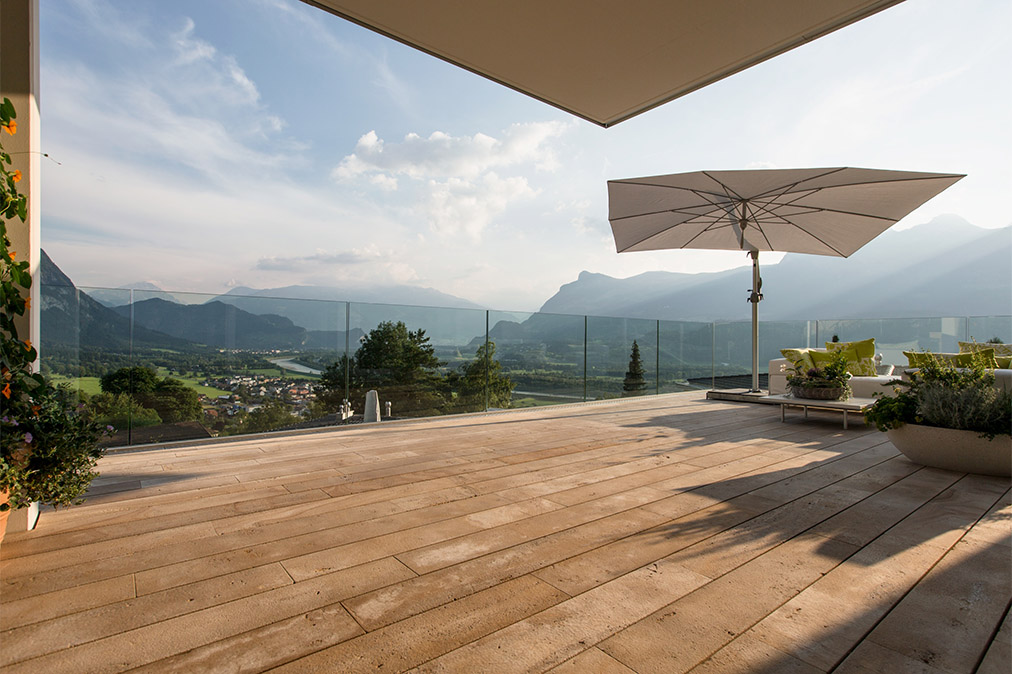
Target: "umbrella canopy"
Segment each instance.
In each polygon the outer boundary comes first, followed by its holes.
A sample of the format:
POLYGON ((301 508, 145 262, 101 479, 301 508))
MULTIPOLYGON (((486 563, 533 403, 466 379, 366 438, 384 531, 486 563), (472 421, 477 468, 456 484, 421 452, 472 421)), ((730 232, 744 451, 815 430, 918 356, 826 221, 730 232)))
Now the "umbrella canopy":
POLYGON ((764 0, 758 3, 735 0, 632 0, 620 3, 597 0, 513 0, 509 2, 442 0, 302 0, 313 5, 598 124, 610 126, 897 4, 901 0, 835 0, 826 3, 809 0, 764 0))
POLYGON ((752 391, 758 391, 757 305, 762 298, 758 264, 759 251, 793 252, 848 257, 887 228, 965 176, 961 175, 841 167, 837 168, 705 171, 609 181, 609 217, 618 252, 689 248, 717 250, 740 250, 749 252, 753 260, 753 287, 748 298, 753 305, 753 358, 752 391))

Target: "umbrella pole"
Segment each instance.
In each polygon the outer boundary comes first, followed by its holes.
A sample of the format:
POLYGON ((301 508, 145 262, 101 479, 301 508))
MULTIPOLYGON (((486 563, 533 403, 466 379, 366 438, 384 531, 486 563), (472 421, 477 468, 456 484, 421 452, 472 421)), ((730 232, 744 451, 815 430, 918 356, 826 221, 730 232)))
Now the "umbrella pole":
POLYGON ((760 271, 759 273, 758 251, 754 250, 749 252, 753 263, 753 282, 752 287, 748 301, 752 304, 752 380, 750 393, 759 393, 758 362, 759 345, 758 338, 758 304, 762 299, 760 271))

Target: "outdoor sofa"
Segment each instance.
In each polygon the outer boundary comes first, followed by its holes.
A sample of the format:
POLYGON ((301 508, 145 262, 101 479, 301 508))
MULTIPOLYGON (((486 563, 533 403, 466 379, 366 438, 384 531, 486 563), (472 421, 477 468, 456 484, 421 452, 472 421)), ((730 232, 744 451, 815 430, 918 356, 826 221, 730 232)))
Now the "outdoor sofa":
POLYGON ((769 361, 769 372, 768 385, 770 395, 784 394, 788 392, 787 377, 799 362, 803 367, 814 367, 812 353, 826 354, 834 350, 845 350, 848 354, 848 363, 851 376, 849 382, 853 397, 862 398, 872 398, 874 394, 886 392, 888 384, 901 378, 899 373, 894 373, 894 365, 881 364, 881 355, 876 355, 873 338, 856 342, 826 343, 826 348, 782 349, 784 357, 769 361))

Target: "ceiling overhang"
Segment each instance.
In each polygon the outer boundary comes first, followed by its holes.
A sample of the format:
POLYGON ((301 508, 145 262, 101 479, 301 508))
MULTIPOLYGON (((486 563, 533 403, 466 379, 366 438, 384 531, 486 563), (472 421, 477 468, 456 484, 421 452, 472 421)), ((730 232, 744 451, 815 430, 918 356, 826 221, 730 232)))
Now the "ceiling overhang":
POLYGON ((614 125, 896 4, 903 0, 626 0, 622 2, 595 0, 382 0, 302 0, 308 3, 604 127, 614 125))

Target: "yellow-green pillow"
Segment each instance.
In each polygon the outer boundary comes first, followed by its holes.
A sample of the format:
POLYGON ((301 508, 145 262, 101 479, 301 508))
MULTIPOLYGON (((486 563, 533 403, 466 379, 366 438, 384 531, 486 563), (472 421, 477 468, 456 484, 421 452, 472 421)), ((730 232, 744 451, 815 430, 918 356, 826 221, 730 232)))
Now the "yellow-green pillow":
POLYGON ((997 365, 998 369, 1012 369, 1012 356, 1000 356, 996 355, 995 358, 997 365))
POLYGON ((875 345, 874 338, 870 338, 865 340, 850 342, 826 342, 826 350, 831 351, 849 348, 853 348, 856 352, 859 358, 866 358, 873 359, 875 355, 875 345))
POLYGON ((875 372, 874 367, 872 367, 872 375, 864 375, 856 351, 850 347, 846 349, 837 349, 833 351, 811 351, 810 355, 816 367, 821 368, 830 363, 836 355, 836 351, 842 351, 847 361, 847 371, 853 376, 874 376, 875 372))
POLYGON ((961 353, 970 353, 987 349, 993 349, 995 356, 1012 356, 1012 344, 1004 344, 988 342, 987 343, 967 342, 958 342, 961 353))
POLYGON ((805 370, 815 367, 814 362, 810 354, 811 350, 807 348, 802 349, 783 349, 779 352, 798 369, 805 370))
POLYGON ((908 366, 914 368, 920 368, 935 360, 936 354, 929 352, 915 352, 903 351, 903 354, 908 358, 908 366))
MULTIPOLYGON (((974 353, 961 353, 957 354, 949 353, 915 352, 904 352, 908 359, 909 367, 922 367, 929 361, 947 362, 956 367, 970 367, 973 363, 974 353)), ((981 349, 976 352, 978 357, 983 360, 984 367, 993 369, 998 366, 992 349, 981 349)))
POLYGON ((827 342, 826 347, 829 353, 837 351, 847 351, 848 371, 855 376, 876 376, 877 372, 874 359, 875 353, 874 338, 855 342, 827 342))
MULTIPOLYGON (((992 348, 976 349, 976 356, 982 363, 985 368, 994 369, 998 367, 995 352, 992 348)), ((967 366, 971 365, 973 361, 974 353, 966 354, 962 353, 957 357, 961 357, 961 366, 967 366)))
MULTIPOLYGON (((809 351, 809 355, 815 367, 822 367, 831 362, 834 356, 834 354, 828 351, 814 350, 809 351)), ((845 355, 850 356, 854 352, 846 352, 845 355)))

